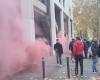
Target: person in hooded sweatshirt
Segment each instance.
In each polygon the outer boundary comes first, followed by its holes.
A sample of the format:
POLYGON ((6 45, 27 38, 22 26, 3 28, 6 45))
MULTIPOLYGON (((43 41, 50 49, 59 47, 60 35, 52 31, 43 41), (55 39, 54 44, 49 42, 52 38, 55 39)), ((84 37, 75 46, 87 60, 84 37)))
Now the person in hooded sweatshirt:
POLYGON ((78 66, 80 63, 80 76, 83 77, 83 57, 84 45, 80 38, 81 37, 76 37, 76 41, 74 43, 74 48, 73 46, 74 50, 74 56, 73 54, 75 61, 75 74, 77 77, 79 72, 78 71, 78 66))
POLYGON ((97 65, 97 50, 98 52, 97 48, 98 49, 97 45, 97 41, 95 40, 93 40, 91 46, 92 56, 92 60, 93 64, 92 62, 92 68, 93 72, 97 72, 98 71, 96 67, 97 65))

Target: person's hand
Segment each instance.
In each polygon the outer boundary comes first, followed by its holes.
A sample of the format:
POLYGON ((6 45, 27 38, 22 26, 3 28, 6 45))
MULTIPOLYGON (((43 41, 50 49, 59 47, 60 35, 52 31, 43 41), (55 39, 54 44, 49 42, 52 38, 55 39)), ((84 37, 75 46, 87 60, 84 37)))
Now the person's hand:
POLYGON ((56 52, 59 50, 55 49, 56 52))
POLYGON ((74 64, 75 60, 75 59, 72 57, 71 59, 74 64))

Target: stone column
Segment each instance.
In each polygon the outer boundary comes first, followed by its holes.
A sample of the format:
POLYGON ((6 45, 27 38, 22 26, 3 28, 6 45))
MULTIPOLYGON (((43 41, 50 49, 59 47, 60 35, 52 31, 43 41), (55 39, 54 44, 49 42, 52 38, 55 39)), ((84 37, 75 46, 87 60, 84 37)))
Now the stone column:
POLYGON ((62 10, 60 11, 61 21, 61 30, 63 36, 64 34, 64 14, 62 10))
POLYGON ((70 40, 71 38, 71 24, 69 16, 68 18, 68 34, 70 40))
POLYGON ((54 47, 54 45, 56 42, 56 32, 55 19, 55 9, 54 0, 50 0, 50 12, 51 16, 50 14, 51 20, 51 35, 52 43, 52 47, 54 47))
POLYGON ((75 38, 75 27, 73 21, 72 22, 72 38, 75 38))
POLYGON ((25 24, 24 28, 25 26, 25 38, 29 41, 34 41, 35 39, 35 30, 34 17, 34 13, 33 4, 33 0, 21 0, 21 15, 23 20, 25 24))

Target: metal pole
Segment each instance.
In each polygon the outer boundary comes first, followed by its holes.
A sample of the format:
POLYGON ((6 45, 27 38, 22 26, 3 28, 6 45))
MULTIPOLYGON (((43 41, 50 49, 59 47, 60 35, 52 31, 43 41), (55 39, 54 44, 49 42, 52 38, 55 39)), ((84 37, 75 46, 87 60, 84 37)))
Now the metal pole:
POLYGON ((69 57, 66 57, 67 67, 67 77, 70 78, 70 72, 69 61, 69 57))
POLYGON ((99 33, 98 34, 99 26, 99 0, 97 0, 97 39, 99 39, 98 35, 99 33))
POLYGON ((42 70, 43 76, 43 80, 45 79, 45 64, 44 57, 42 57, 42 70))

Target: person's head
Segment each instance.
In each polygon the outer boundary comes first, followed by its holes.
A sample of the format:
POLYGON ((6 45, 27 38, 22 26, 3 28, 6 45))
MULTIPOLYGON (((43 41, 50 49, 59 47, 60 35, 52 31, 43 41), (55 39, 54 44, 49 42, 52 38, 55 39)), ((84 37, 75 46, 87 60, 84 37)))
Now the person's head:
POLYGON ((88 41, 85 39, 83 39, 83 41, 88 41))
POLYGON ((95 41, 97 41, 97 38, 92 39, 95 41))
POLYGON ((73 43, 75 40, 73 37, 72 39, 73 43))
POLYGON ((80 37, 76 37, 76 40, 81 40, 80 37))
POLYGON ((56 39, 56 42, 59 42, 59 39, 56 39))
POLYGON ((93 38, 92 42, 96 42, 95 43, 97 42, 97 38, 93 38))

